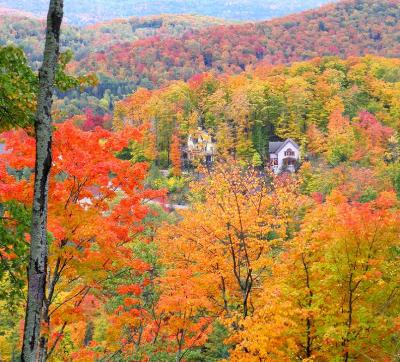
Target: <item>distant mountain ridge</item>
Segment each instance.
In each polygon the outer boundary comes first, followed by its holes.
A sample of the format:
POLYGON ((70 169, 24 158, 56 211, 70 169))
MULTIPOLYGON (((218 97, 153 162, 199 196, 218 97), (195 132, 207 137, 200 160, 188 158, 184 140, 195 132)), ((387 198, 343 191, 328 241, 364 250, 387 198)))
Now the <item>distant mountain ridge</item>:
POLYGON ((213 27, 189 31, 180 38, 165 38, 151 37, 134 42, 114 45, 102 52, 91 53, 80 62, 74 63, 74 71, 94 71, 110 79, 128 79, 138 85, 151 88, 165 84, 168 80, 187 79, 196 74, 209 71, 232 74, 241 72, 247 68, 261 62, 273 64, 287 64, 323 56, 339 56, 343 58, 373 54, 389 57, 400 57, 400 0, 346 0, 335 4, 274 20, 263 22, 213 27))
MULTIPOLYGON (((203 16, 187 15, 157 15, 159 16, 137 17, 125 18, 79 27, 63 24, 61 39, 62 50, 71 49, 74 53, 75 59, 81 60, 91 52, 103 51, 113 45, 127 43, 154 36, 162 38, 174 36, 179 37, 187 32, 211 26, 226 25, 230 23, 221 19, 203 16)), ((29 13, 0 7, 0 46, 12 43, 22 47, 34 68, 39 67, 42 56, 45 32, 45 22, 43 18, 39 18, 29 13)))
MULTIPOLYGON (((81 25, 123 17, 157 15, 162 14, 193 14, 218 17, 231 20, 264 20, 283 16, 308 9, 314 8, 327 3, 337 1, 335 0, 293 0, 289 1, 273 0, 65 0, 65 17, 70 24, 81 25)), ((27 11, 39 16, 44 16, 47 10, 49 0, 0 0, 0 7, 6 7, 23 11, 27 11)))
POLYGON ((21 17, 25 17, 36 18, 37 16, 32 13, 20 10, 4 7, 0 7, 0 16, 6 16, 21 17))

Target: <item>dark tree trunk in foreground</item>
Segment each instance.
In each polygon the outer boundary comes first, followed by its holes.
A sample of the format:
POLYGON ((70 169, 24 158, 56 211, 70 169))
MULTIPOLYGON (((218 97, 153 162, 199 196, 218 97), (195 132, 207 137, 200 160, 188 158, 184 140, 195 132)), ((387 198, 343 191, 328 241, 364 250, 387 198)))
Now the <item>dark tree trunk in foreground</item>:
POLYGON ((23 345, 21 359, 22 361, 31 362, 38 360, 38 345, 41 328, 43 301, 45 297, 46 279, 48 251, 47 230, 48 186, 48 179, 52 161, 51 149, 52 143, 52 120, 51 116, 52 96, 59 53, 59 46, 60 30, 63 14, 63 0, 50 0, 47 22, 46 39, 43 63, 39 73, 39 89, 35 122, 36 140, 37 144, 36 149, 35 179, 32 218, 31 240, 28 279, 28 295, 25 320, 23 345))

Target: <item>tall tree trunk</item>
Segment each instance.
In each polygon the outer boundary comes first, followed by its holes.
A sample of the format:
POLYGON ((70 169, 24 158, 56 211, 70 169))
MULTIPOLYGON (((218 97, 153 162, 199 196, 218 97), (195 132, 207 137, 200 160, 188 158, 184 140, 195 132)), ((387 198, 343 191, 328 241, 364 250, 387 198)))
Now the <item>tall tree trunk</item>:
POLYGON ((21 360, 28 362, 38 361, 38 344, 41 328, 41 322, 43 303, 45 296, 48 251, 47 230, 48 186, 48 181, 52 160, 51 150, 52 142, 52 120, 51 115, 52 99, 55 77, 59 54, 60 29, 63 16, 63 0, 50 0, 47 22, 46 39, 43 63, 39 73, 39 89, 35 122, 36 140, 36 154, 35 175, 34 194, 32 216, 31 241, 28 277, 28 293, 21 360))

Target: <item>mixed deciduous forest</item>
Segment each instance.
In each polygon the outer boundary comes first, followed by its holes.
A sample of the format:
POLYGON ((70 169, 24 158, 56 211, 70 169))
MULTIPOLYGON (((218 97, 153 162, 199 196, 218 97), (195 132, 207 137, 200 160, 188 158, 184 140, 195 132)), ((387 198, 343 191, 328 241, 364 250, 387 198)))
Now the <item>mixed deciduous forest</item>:
POLYGON ((169 362, 368 361, 397 362, 400 356, 400 1, 348 0, 271 21, 233 24, 226 20, 192 15, 156 15, 151 17, 119 19, 82 27, 63 25, 59 34, 63 0, 42 1, 50 9, 47 22, 16 11, 0 13, 0 361, 128 361, 169 362), (275 169, 282 149, 286 162, 281 169, 275 169))
MULTIPOLYGON (((70 116, 80 114, 88 107, 101 115, 112 113, 115 102, 134 91, 138 87, 152 89, 164 86, 172 80, 188 80, 195 75, 211 71, 220 74, 237 74, 260 63, 273 64, 289 64, 293 62, 307 60, 322 56, 338 56, 342 58, 384 53, 385 57, 398 57, 400 53, 399 38, 400 4, 396 1, 381 1, 365 0, 360 2, 344 1, 315 10, 265 22, 230 25, 216 19, 188 16, 168 16, 111 21, 82 28, 66 26, 62 34, 62 48, 73 50, 75 57, 69 66, 71 71, 80 74, 95 72, 99 77, 98 86, 59 94, 60 119, 64 120, 70 116)), ((44 37, 43 28, 45 24, 36 19, 18 16, 0 19, 0 33, 3 44, 10 42, 23 47, 31 64, 36 68, 40 64, 44 37)))
POLYGON ((96 71, 106 77, 135 79, 137 84, 148 87, 150 85, 159 86, 172 79, 188 79, 197 73, 212 70, 218 73, 238 73, 261 61, 271 64, 285 64, 330 55, 344 57, 374 54, 384 51, 387 57, 395 57, 399 55, 399 23, 400 5, 395 1, 375 2, 369 1, 346 1, 324 7, 319 10, 310 11, 267 22, 215 27, 186 32, 180 40, 173 37, 165 39, 153 37, 136 42, 110 46, 105 52, 94 52, 82 60, 72 65, 72 69, 84 71, 96 71))

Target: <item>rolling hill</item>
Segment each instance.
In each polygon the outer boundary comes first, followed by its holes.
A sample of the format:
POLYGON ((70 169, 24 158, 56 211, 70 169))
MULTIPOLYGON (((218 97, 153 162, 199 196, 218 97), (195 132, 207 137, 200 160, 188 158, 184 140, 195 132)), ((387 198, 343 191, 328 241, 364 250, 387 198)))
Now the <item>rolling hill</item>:
MULTIPOLYGON (((75 60, 70 66, 70 70, 78 74, 94 72, 100 77, 100 85, 83 93, 73 92, 62 96, 64 100, 60 105, 65 115, 77 114, 89 106, 102 114, 112 111, 114 101, 123 97, 139 86, 151 89, 166 85, 173 80, 187 80, 199 73, 212 72, 219 74, 235 74, 261 63, 276 64, 287 64, 324 56, 338 56, 343 58, 373 54, 389 57, 400 57, 400 0, 345 0, 334 4, 269 21, 240 24, 234 24, 214 18, 189 15, 167 15, 116 20, 80 27, 64 25, 62 49, 71 48, 75 54, 75 60)), ((39 65, 42 50, 44 21, 18 13, 0 17, 0 44, 15 43, 23 47, 35 68, 39 65)))
MULTIPOLYGON (((115 44, 121 44, 131 42, 148 37, 158 36, 160 39, 173 36, 178 37, 190 30, 194 30, 212 26, 228 24, 228 22, 218 18, 190 15, 160 15, 139 18, 135 17, 98 23, 84 27, 78 27, 64 24, 61 37, 62 50, 71 49, 74 53, 75 59, 82 60, 91 52, 103 51, 115 44)), ((0 46, 12 43, 22 47, 34 68, 38 68, 42 57, 45 31, 45 21, 26 12, 4 8, 0 8, 0 46)))
POLYGON ((271 21, 236 25, 220 26, 188 31, 181 37, 150 37, 133 42, 116 44, 101 52, 90 53, 81 61, 73 64, 72 69, 77 72, 85 72, 90 71, 99 73, 103 79, 129 80, 137 85, 150 88, 160 86, 171 80, 180 79, 186 80, 198 73, 209 71, 231 74, 240 72, 257 63, 286 64, 322 56, 339 56, 343 58, 368 54, 376 54, 388 57, 400 57, 400 0, 347 0, 336 4, 331 4, 316 10, 308 11, 271 21))

